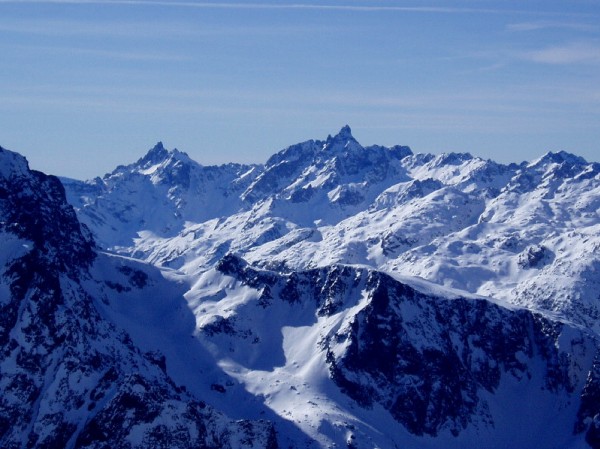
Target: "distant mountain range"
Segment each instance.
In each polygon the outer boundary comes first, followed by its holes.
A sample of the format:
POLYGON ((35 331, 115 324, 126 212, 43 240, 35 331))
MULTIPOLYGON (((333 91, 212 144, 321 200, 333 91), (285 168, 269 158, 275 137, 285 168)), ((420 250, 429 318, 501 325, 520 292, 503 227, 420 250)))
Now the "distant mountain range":
POLYGON ((565 152, 548 153, 535 161, 505 165, 466 154, 416 155, 407 147, 360 146, 346 125, 334 136, 293 145, 270 157, 265 164, 202 166, 183 153, 158 144, 136 162, 89 181, 60 179, 30 170, 23 156, 0 148, 0 409, 0 447, 137 448, 278 448, 478 448, 483 447, 600 448, 600 165, 565 152))

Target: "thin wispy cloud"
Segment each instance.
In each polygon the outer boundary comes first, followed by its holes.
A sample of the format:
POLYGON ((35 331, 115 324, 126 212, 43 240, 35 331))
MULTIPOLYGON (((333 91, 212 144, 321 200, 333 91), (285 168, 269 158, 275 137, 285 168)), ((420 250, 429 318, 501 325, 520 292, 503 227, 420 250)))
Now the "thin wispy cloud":
MULTIPOLYGON (((285 3, 277 3, 259 2, 251 3, 229 2, 209 2, 145 0, 0 0, 0 3, 62 4, 97 5, 132 5, 208 9, 221 9, 288 10, 309 10, 334 11, 379 12, 432 13, 441 14, 530 14, 546 16, 559 14, 554 12, 518 9, 483 8, 461 7, 419 6, 340 4, 285 3)), ((586 16, 586 14, 578 13, 571 13, 570 16, 586 16)))
POLYGON ((527 22, 512 23, 507 25, 507 30, 517 32, 525 32, 552 29, 561 29, 570 30, 591 32, 600 30, 599 26, 595 26, 588 23, 554 21, 553 21, 533 21, 527 22))
POLYGON ((343 110, 348 111, 365 109, 378 114, 395 111, 408 111, 412 113, 433 114, 443 111, 450 113, 456 112, 456 105, 460 103, 462 112, 477 114, 483 112, 497 114, 548 112, 558 112, 572 104, 578 104, 581 110, 597 111, 600 106, 600 92, 587 89, 571 89, 561 93, 564 88, 538 86, 537 91, 527 87, 512 86, 508 89, 484 89, 453 94, 439 91, 386 95, 379 92, 357 92, 345 90, 324 92, 312 89, 294 90, 289 89, 250 91, 242 89, 188 89, 102 85, 49 85, 13 87, 10 92, 0 93, 3 104, 46 104, 83 107, 89 110, 105 110, 142 112, 158 109, 167 113, 200 112, 238 113, 252 111, 263 113, 291 109, 301 112, 320 110, 343 110))
MULTIPOLYGON (((208 119, 216 115, 231 118, 241 115, 253 119, 259 118, 277 120, 283 117, 305 117, 307 110, 301 107, 290 108, 280 104, 220 104, 196 102, 183 102, 172 99, 165 99, 159 102, 143 97, 134 101, 113 97, 65 97, 56 94, 44 96, 28 96, 12 95, 2 96, 0 111, 4 109, 13 112, 21 108, 51 108, 57 111, 75 111, 86 114, 98 112, 117 115, 136 114, 144 116, 155 114, 179 115, 185 117, 190 114, 204 116, 208 119)), ((441 107, 438 103, 438 107, 426 108, 414 107, 392 108, 382 108, 366 112, 353 108, 343 114, 351 122, 363 122, 367 120, 379 125, 387 121, 396 128, 428 130, 461 130, 466 131, 491 132, 496 130, 499 123, 514 130, 518 128, 531 129, 532 120, 556 120, 556 127, 560 124, 558 120, 551 117, 539 118, 540 113, 552 111, 514 107, 508 108, 488 106, 486 107, 466 108, 458 114, 455 107, 441 107), (525 114, 530 119, 525 122, 517 119, 525 114), (489 112, 482 116, 483 111, 489 112)), ((338 105, 335 101, 325 104, 319 100, 319 108, 310 108, 311 118, 320 117, 339 118, 339 107, 347 105, 349 101, 343 100, 338 105)), ((398 101, 402 103, 406 103, 403 99, 398 101)))
POLYGON ((92 36, 112 36, 116 38, 132 37, 149 38, 157 35, 160 30, 160 36, 186 37, 199 34, 203 31, 180 22, 176 23, 163 22, 158 29, 156 23, 152 23, 140 21, 122 21, 102 22, 87 20, 34 19, 10 20, 3 21, 0 17, 0 32, 21 33, 48 36, 77 36, 81 35, 92 36))
POLYGON ((28 46, 24 45, 14 46, 10 46, 14 50, 41 52, 45 54, 62 54, 75 57, 84 56, 88 56, 96 58, 124 60, 135 62, 175 62, 188 61, 193 59, 187 56, 172 53, 146 52, 139 52, 112 50, 93 49, 89 48, 49 46, 28 46))
POLYGON ((303 25, 281 24, 267 24, 259 26, 234 26, 222 24, 200 24, 182 20, 175 22, 162 21, 159 28, 154 22, 134 21, 92 21, 85 19, 28 19, 4 21, 0 18, 0 32, 56 37, 57 36, 86 36, 116 39, 120 38, 157 39, 206 38, 226 36, 282 36, 304 36, 309 31, 322 33, 339 31, 334 25, 301 24, 303 25))
POLYGON ((596 43, 572 43, 563 45, 550 47, 528 53, 524 55, 527 60, 539 63, 559 65, 572 64, 600 64, 600 44, 596 43))

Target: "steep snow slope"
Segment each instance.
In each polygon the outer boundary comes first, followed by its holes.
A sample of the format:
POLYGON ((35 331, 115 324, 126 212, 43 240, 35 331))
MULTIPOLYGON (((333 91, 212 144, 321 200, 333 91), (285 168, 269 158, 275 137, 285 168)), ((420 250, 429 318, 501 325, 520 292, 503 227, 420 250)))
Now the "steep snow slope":
MULTIPOLYGON (((139 268, 123 259, 112 263, 103 256, 98 257, 93 244, 80 225, 71 206, 66 203, 63 187, 57 179, 29 169, 24 157, 0 148, 0 242, 2 249, 0 272, 0 445, 4 448, 65 448, 228 447, 233 448, 276 447, 274 428, 269 422, 233 421, 176 385, 166 373, 164 354, 144 352, 134 344, 119 320, 106 319, 120 314, 114 312, 133 296, 149 296, 155 291, 168 291, 165 279, 152 267, 139 268)), ((177 313, 176 303, 158 295, 153 302, 154 310, 149 315, 161 313, 168 308, 173 318, 177 313)), ((138 326, 144 325, 145 315, 138 317, 138 326)))

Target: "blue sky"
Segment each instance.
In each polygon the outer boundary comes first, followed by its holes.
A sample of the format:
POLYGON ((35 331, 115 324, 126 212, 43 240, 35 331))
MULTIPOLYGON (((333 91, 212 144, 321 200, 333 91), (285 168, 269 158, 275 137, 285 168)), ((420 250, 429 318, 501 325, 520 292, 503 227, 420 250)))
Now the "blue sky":
POLYGON ((322 139, 348 123, 361 144, 408 145, 416 152, 464 151, 503 162, 531 160, 548 151, 565 150, 599 162, 600 134, 600 0, 543 1, 481 0, 449 1, 282 1, 276 2, 124 1, 0 1, 0 145, 26 155, 32 167, 48 173, 87 179, 112 170, 116 165, 134 161, 161 139, 168 148, 177 147, 202 164, 234 162, 264 162, 269 155, 291 144, 313 138, 322 139))

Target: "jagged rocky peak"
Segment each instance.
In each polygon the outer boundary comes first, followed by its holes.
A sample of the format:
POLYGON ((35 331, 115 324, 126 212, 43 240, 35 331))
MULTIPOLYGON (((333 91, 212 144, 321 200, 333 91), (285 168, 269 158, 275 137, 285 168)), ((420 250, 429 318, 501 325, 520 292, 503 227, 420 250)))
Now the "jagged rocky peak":
POLYGON ((353 153, 365 153, 365 148, 353 137, 352 132, 349 126, 345 125, 335 136, 328 135, 328 136, 325 142, 321 142, 321 151, 323 155, 335 155, 342 154, 347 156, 353 153))
POLYGON ((346 125, 334 136, 329 135, 325 142, 320 142, 320 154, 324 156, 331 154, 341 154, 345 157, 357 157, 361 158, 366 157, 382 157, 400 160, 413 154, 412 150, 408 146, 396 145, 389 147, 378 145, 363 146, 353 137, 350 125, 346 125))
POLYGON ((353 153, 360 155, 362 153, 380 154, 386 152, 394 159, 402 159, 413 154, 412 150, 408 146, 396 145, 389 147, 378 145, 372 145, 364 147, 355 139, 349 125, 344 125, 335 136, 328 135, 325 141, 317 140, 310 140, 290 146, 276 153, 267 160, 265 166, 269 168, 278 164, 284 163, 288 164, 294 162, 303 163, 314 162, 315 159, 326 160, 336 155, 340 152, 346 157, 353 153), (347 150, 351 150, 349 154, 347 150))
POLYGON ((104 179, 113 178, 127 177, 140 174, 144 176, 149 176, 153 184, 164 184, 188 188, 190 185, 190 180, 192 171, 202 166, 189 157, 187 153, 180 151, 176 149, 168 150, 164 147, 163 143, 159 141, 155 146, 148 151, 146 155, 135 162, 126 166, 120 165, 111 173, 106 175, 104 179))
POLYGON ((549 164, 561 164, 566 163, 573 166, 577 165, 581 166, 583 165, 587 165, 588 163, 584 158, 565 151, 561 151, 555 152, 550 151, 545 154, 540 158, 536 160, 529 164, 529 167, 539 167, 546 166, 549 164))
POLYGON ((19 154, 0 148, 0 230, 8 232, 33 243, 33 249, 36 255, 47 260, 51 266, 70 271, 80 265, 87 265, 93 258, 93 250, 94 244, 87 229, 81 226, 72 207, 67 204, 64 187, 57 178, 29 169, 27 160, 19 154))
POLYGON ((353 135, 352 137, 352 132, 350 126, 346 124, 346 125, 341 128, 337 136, 341 138, 348 139, 354 139, 353 135))
POLYGON ((589 163, 583 158, 564 151, 554 152, 550 151, 536 160, 528 164, 522 164, 521 169, 508 187, 511 189, 516 189, 520 191, 527 191, 545 184, 548 187, 547 183, 557 182, 561 183, 568 180, 581 176, 589 178, 595 176, 600 170, 600 164, 594 163, 589 163))
POLYGON ((151 148, 141 161, 146 162, 159 162, 163 160, 168 154, 168 150, 163 145, 162 141, 160 141, 152 148, 151 148))
POLYGON ((353 137, 350 127, 346 125, 334 136, 329 135, 325 141, 311 140, 288 147, 269 158, 263 171, 249 187, 243 195, 243 199, 255 201, 285 190, 286 194, 294 203, 305 202, 314 194, 313 188, 329 194, 328 198, 335 203, 355 206, 366 199, 354 186, 341 187, 347 184, 365 183, 371 185, 394 179, 403 179, 404 171, 398 161, 413 153, 408 147, 396 146, 391 148, 375 145, 364 147, 353 137))
POLYGON ((340 144, 346 146, 349 142, 353 142, 358 143, 354 137, 353 137, 351 129, 349 125, 344 125, 341 129, 336 135, 332 137, 331 135, 328 136, 325 144, 325 148, 329 148, 335 145, 340 144))
POLYGON ((4 148, 0 145, 0 178, 8 178, 12 176, 18 175, 22 175, 29 171, 29 166, 27 160, 22 156, 17 153, 11 151, 4 148))
POLYGON ((438 156, 434 159, 434 165, 438 166, 453 165, 460 165, 467 161, 472 160, 473 156, 467 152, 463 153, 455 152, 448 153, 443 153, 438 156))
POLYGON ((135 165, 139 166, 140 168, 145 169, 162 163, 170 159, 172 160, 184 162, 192 162, 186 152, 182 152, 175 148, 171 150, 166 149, 160 140, 153 148, 151 148, 145 156, 137 161, 135 165))
POLYGON ((307 163, 312 162, 317 155, 322 152, 330 153, 334 150, 343 150, 351 145, 358 148, 363 149, 353 136, 349 125, 345 125, 341 129, 335 136, 328 135, 326 141, 314 140, 310 140, 290 146, 276 153, 267 160, 265 166, 269 168, 282 163, 288 164, 293 163, 307 163))

